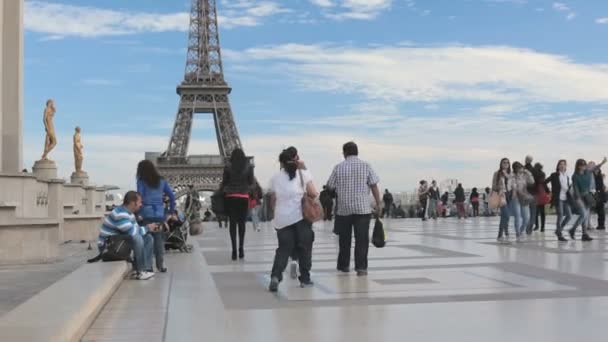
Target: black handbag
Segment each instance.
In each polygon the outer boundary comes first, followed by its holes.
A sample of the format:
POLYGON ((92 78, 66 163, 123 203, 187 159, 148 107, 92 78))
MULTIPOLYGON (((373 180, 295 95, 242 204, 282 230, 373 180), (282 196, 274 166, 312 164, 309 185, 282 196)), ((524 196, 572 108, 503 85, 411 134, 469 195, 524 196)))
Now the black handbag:
POLYGON ((382 221, 378 218, 376 218, 372 235, 372 243, 375 247, 380 248, 381 248, 385 247, 386 243, 386 239, 385 232, 384 230, 382 221))
POLYGON ((592 193, 585 193, 583 196, 583 200, 585 204, 588 208, 594 208, 596 205, 596 200, 592 193))
POLYGON ((105 250, 101 254, 101 260, 105 262, 120 261, 125 261, 132 262, 131 254, 132 248, 131 235, 114 235, 107 238, 105 250))
POLYGON ((215 214, 217 216, 226 214, 225 201, 225 195, 224 191, 220 189, 220 190, 215 191, 211 197, 211 209, 215 214))

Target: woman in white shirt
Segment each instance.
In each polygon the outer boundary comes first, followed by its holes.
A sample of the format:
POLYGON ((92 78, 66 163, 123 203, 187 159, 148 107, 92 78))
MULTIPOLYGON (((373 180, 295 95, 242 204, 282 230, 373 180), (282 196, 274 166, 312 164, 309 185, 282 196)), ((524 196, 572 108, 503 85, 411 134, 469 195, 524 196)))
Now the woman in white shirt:
POLYGON ((300 271, 300 281, 301 287, 310 287, 314 284, 310 279, 311 258, 313 239, 312 223, 303 218, 301 203, 304 194, 314 198, 317 197, 317 192, 312 180, 312 176, 309 171, 301 168, 302 163, 298 157, 297 151, 294 147, 284 150, 279 157, 281 165, 281 170, 271 178, 269 192, 271 196, 271 204, 274 208, 274 217, 273 224, 277 232, 278 244, 274 260, 269 288, 270 292, 277 292, 279 284, 282 280, 282 275, 288 263, 288 259, 295 249, 297 252, 300 271))

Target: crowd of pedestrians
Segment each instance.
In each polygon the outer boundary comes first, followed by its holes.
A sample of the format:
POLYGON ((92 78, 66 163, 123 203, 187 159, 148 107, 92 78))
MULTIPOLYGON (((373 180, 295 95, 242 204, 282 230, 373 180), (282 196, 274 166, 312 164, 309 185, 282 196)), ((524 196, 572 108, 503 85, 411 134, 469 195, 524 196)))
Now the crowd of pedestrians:
POLYGON ((581 241, 588 241, 593 240, 589 233, 591 226, 590 215, 592 208, 598 212, 598 224, 597 229, 604 230, 605 215, 604 208, 606 200, 606 195, 601 168, 606 162, 606 157, 598 166, 593 162, 588 163, 583 159, 577 159, 574 171, 570 177, 567 171, 567 162, 563 160, 558 161, 555 172, 546 178, 542 165, 538 163, 532 166, 533 158, 527 155, 524 166, 519 162, 510 163, 509 158, 504 158, 500 161, 499 168, 493 175, 490 201, 494 207, 500 209, 500 220, 497 241, 502 242, 509 242, 509 223, 510 217, 514 217, 514 229, 516 236, 516 241, 520 242, 534 230, 545 230, 545 207, 549 202, 557 211, 557 220, 555 234, 559 241, 568 241, 563 232, 570 220, 573 212, 578 215, 577 219, 568 231, 569 238, 575 241, 577 228, 581 227, 581 241))
MULTIPOLYGON (((291 276, 298 279, 302 287, 309 287, 313 285, 310 275, 314 233, 311 221, 306 219, 303 210, 303 197, 318 198, 323 208, 323 220, 334 221, 334 233, 338 234, 339 246, 336 269, 341 272, 350 272, 351 260, 351 243, 354 235, 354 268, 358 276, 367 276, 370 221, 373 213, 383 217, 392 217, 396 208, 394 196, 386 189, 380 198, 379 179, 372 166, 358 157, 358 146, 353 142, 347 142, 342 149, 344 160, 336 165, 319 194, 315 186, 311 172, 300 158, 296 147, 289 147, 279 154, 280 169, 271 179, 265 193, 255 177, 253 166, 241 149, 234 149, 224 170, 221 184, 231 243, 231 260, 244 259, 245 253, 246 220, 250 217, 255 230, 260 231, 262 217, 275 228, 278 243, 271 272, 269 291, 277 291, 290 259, 292 260, 291 276)), ((480 191, 473 187, 468 196, 472 216, 487 215, 497 212, 500 216, 497 241, 508 244, 511 218, 516 241, 520 242, 534 231, 545 232, 546 204, 556 209, 557 219, 555 234, 559 241, 568 241, 564 234, 565 228, 573 241, 580 226, 582 241, 591 241, 591 210, 598 212, 598 229, 605 229, 605 211, 606 193, 601 168, 606 162, 606 158, 598 164, 580 159, 576 161, 573 174, 569 175, 567 161, 559 160, 554 171, 547 177, 540 163, 533 164, 533 156, 526 156, 524 164, 504 158, 500 161, 498 170, 493 174, 491 186, 480 191), (568 230, 573 214, 578 216, 568 230)), ((175 195, 169 184, 160 174, 152 162, 144 160, 138 164, 136 176, 136 190, 125 194, 123 205, 116 208, 106 217, 101 227, 98 245, 101 253, 113 237, 121 236, 129 241, 133 250, 133 278, 143 280, 151 278, 154 274, 152 263, 154 258, 157 272, 168 272, 164 260, 164 247, 166 232, 163 228, 171 217, 176 217, 175 195)), ((449 191, 442 194, 435 180, 421 180, 416 194, 420 204, 422 220, 434 219, 445 215, 450 197, 449 191)), ((461 183, 453 190, 453 200, 459 220, 468 217, 466 193, 461 183)), ((204 215, 206 221, 210 220, 211 214, 208 209, 204 215)))

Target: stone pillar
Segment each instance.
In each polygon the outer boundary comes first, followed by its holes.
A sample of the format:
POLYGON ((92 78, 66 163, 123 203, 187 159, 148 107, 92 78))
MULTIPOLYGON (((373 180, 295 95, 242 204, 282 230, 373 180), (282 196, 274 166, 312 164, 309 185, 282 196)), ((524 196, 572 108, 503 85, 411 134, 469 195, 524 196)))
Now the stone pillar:
POLYGON ((4 4, 5 0, 0 0, 0 172, 4 171, 3 170, 2 160, 3 152, 2 135, 3 131, 2 127, 3 115, 3 111, 2 90, 4 86, 3 76, 3 72, 4 66, 3 61, 4 41, 3 37, 4 23, 4 4))
POLYGON ((94 186, 87 186, 85 187, 84 187, 86 195, 86 207, 85 213, 88 214, 94 214, 95 212, 95 197, 96 187, 94 186))
POLYGON ((64 181, 59 179, 55 179, 48 182, 48 217, 59 220, 59 241, 63 241, 63 218, 64 214, 63 201, 63 187, 64 181))
POLYGON ((1 171, 11 173, 19 173, 23 166, 22 154, 23 96, 23 0, 1 0, 2 8, 2 23, 1 76, 1 119, 2 142, 0 147, 1 151, 1 171))

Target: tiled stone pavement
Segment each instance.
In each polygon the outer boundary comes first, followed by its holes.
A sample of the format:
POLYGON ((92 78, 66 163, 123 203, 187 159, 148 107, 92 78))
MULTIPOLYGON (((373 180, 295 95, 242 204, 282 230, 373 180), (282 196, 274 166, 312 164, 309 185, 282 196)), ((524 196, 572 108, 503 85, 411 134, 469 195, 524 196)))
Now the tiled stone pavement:
MULTIPOLYGON (((228 230, 210 226, 201 237, 194 239, 195 253, 188 255, 170 255, 168 259, 172 273, 185 262, 196 259, 190 271, 160 275, 147 282, 125 281, 91 328, 84 340, 149 341, 207 340, 212 341, 443 341, 511 341, 518 338, 539 341, 571 341, 575 339, 598 340, 605 336, 604 323, 608 317, 608 252, 605 232, 592 231, 593 243, 574 241, 558 244, 550 228, 544 233, 534 233, 521 243, 496 244, 497 218, 483 218, 460 220, 451 218, 424 222, 417 220, 391 220, 385 222, 389 241, 385 248, 379 250, 370 245, 368 277, 336 273, 337 237, 331 233, 331 223, 315 225, 316 237, 313 254, 313 288, 301 289, 296 281, 286 276, 276 295, 266 290, 277 238, 270 227, 258 233, 248 229, 246 240, 246 257, 244 261, 230 261, 228 230), (172 329, 174 322, 193 317, 213 327, 190 336, 184 331, 172 329), (197 277, 196 286, 175 290, 184 272, 197 277), (177 309, 169 304, 181 298, 194 301, 177 309), (122 324, 122 319, 133 315, 150 318, 122 324)), ((555 217, 549 217, 547 227, 553 227, 555 217)))
POLYGON ((11 266, 0 266, 0 316, 10 311, 22 303, 59 280, 73 271, 86 262, 86 260, 97 254, 97 247, 93 245, 94 250, 87 250, 87 244, 75 243, 66 243, 59 246, 59 257, 57 262, 45 264, 19 265, 11 266))

